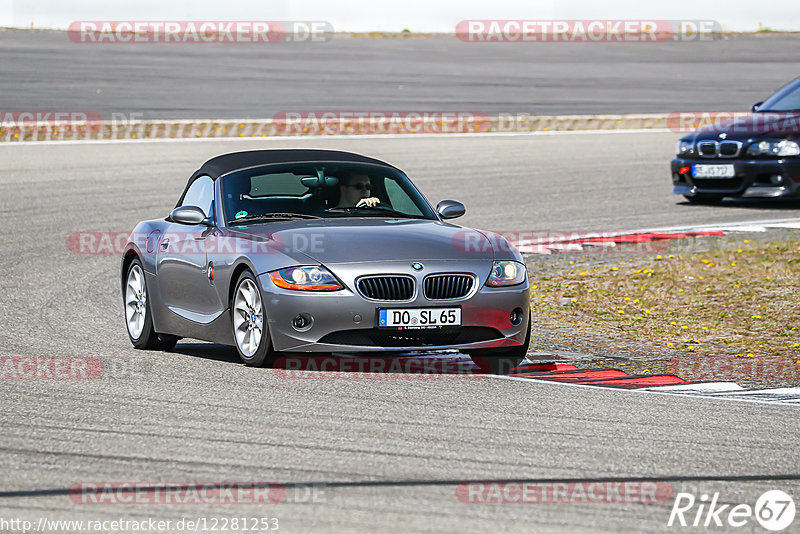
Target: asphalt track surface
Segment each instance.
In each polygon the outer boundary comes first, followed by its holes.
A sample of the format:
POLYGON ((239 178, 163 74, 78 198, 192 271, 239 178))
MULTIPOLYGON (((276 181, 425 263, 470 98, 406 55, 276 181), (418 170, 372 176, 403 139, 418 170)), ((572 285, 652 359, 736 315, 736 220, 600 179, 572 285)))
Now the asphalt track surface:
POLYGON ((284 110, 344 110, 407 111, 461 110, 490 113, 567 114, 648 113, 701 110, 744 110, 798 75, 796 60, 800 39, 792 35, 768 34, 735 37, 725 40, 647 43, 465 43, 452 36, 406 39, 364 39, 336 38, 324 43, 234 44, 197 44, 153 43, 80 44, 72 42, 64 32, 0 30, 0 86, 3 110, 81 110, 99 112, 108 120, 116 112, 146 119, 268 118, 284 110))
MULTIPOLYGON (((244 368, 232 349, 201 343, 179 343, 174 353, 136 351, 128 342, 122 316, 116 255, 74 255, 66 248, 67 235, 79 231, 128 231, 138 220, 167 214, 192 170, 211 155, 243 148, 309 146, 349 149, 384 158, 407 170, 432 200, 454 196, 468 203, 467 223, 489 227, 630 227, 786 217, 795 210, 758 204, 717 208, 684 206, 669 194, 666 160, 674 143, 672 134, 404 138, 0 146, 0 208, 8 226, 0 239, 3 275, 0 279, 0 356, 68 356, 100 358, 107 372, 95 380, 0 380, 0 471, 0 518, 85 519, 215 517, 279 517, 282 532, 327 531, 466 531, 643 532, 666 531, 672 501, 658 504, 467 504, 457 499, 456 490, 462 480, 635 481, 658 480, 695 495, 720 493, 720 503, 753 503, 766 490, 796 491, 800 480, 797 408, 496 378, 422 379, 400 374, 357 379, 321 374, 310 380, 283 380, 271 370, 244 368), (69 487, 83 481, 200 483, 230 481, 283 483, 289 487, 289 501, 274 505, 80 505, 70 500, 69 487), (323 484, 316 503, 303 500, 305 484, 323 484)), ((745 531, 760 529, 752 518, 745 531)))

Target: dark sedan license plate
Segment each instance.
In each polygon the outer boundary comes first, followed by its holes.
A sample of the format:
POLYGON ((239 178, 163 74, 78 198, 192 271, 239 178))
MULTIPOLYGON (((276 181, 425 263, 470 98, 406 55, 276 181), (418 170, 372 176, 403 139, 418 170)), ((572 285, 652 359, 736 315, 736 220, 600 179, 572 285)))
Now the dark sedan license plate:
POLYGON ((692 166, 692 174, 694 178, 722 179, 731 178, 735 176, 734 164, 711 164, 707 165, 697 164, 692 166))
POLYGON ((377 324, 378 328, 410 329, 423 329, 447 327, 457 327, 461 325, 461 307, 449 307, 447 308, 379 308, 377 316, 377 324))

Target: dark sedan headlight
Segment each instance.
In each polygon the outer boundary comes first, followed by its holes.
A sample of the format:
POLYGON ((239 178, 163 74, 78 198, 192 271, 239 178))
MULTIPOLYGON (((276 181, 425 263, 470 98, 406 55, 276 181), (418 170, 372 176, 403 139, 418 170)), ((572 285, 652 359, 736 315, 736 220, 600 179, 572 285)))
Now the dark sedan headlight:
POLYGON ((485 285, 492 287, 511 286, 520 284, 525 281, 527 274, 526 269, 524 264, 514 261, 494 261, 490 275, 485 285))
POLYGON ((268 273, 271 280, 278 287, 285 289, 308 291, 333 291, 343 289, 343 285, 339 282, 337 278, 326 269, 320 266, 301 266, 282 269, 268 273))
POLYGON ((747 151, 748 155, 756 156, 765 155, 782 157, 787 156, 795 156, 800 155, 800 146, 797 142, 786 140, 782 140, 778 141, 763 141, 751 144, 747 151))
POLYGON ((689 155, 693 152, 693 148, 694 144, 691 140, 681 140, 677 142, 676 151, 677 156, 684 156, 689 155))

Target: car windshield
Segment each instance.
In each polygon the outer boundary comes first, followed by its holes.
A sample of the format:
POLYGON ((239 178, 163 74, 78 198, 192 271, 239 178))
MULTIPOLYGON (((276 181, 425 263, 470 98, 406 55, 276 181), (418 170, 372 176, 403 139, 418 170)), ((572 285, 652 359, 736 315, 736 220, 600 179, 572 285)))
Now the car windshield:
POLYGON ((800 111, 800 77, 778 91, 759 106, 758 112, 771 111, 800 111))
POLYGON ((228 224, 241 224, 297 218, 388 217, 394 218, 437 219, 436 215, 424 198, 405 175, 387 166, 336 162, 316 162, 268 165, 234 172, 222 177, 223 212, 228 224))

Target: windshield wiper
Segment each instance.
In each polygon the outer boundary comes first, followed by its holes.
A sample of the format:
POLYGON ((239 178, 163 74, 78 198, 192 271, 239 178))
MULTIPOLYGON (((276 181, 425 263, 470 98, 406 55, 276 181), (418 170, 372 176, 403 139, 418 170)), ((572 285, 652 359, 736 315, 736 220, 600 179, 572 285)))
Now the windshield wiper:
POLYGON ((280 220, 303 219, 319 219, 320 217, 308 214, 288 213, 266 213, 268 214, 250 215, 236 219, 232 221, 228 221, 228 225, 233 225, 262 220, 280 220))
POLYGON ((358 207, 336 207, 327 209, 326 212, 339 213, 346 213, 351 214, 357 211, 376 211, 399 216, 405 218, 420 218, 417 216, 411 215, 383 206, 360 206, 358 207))

